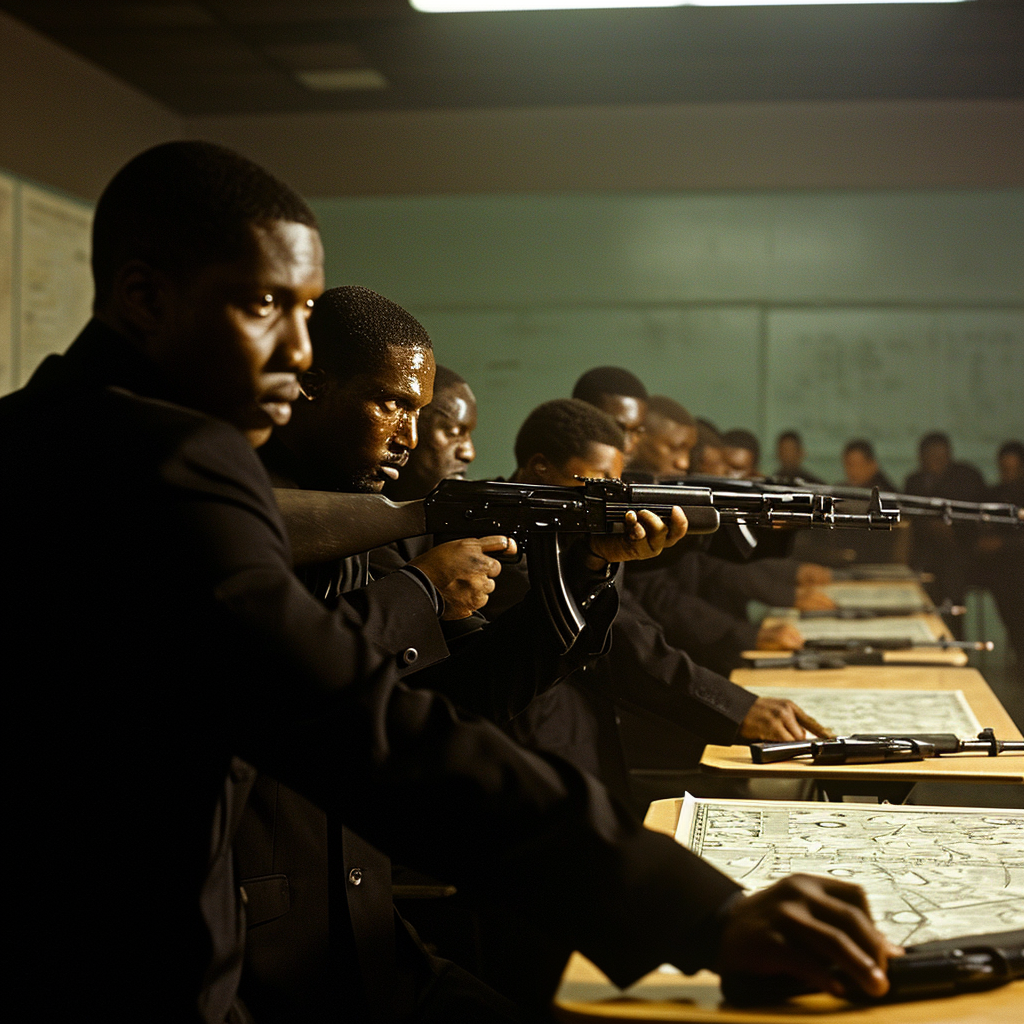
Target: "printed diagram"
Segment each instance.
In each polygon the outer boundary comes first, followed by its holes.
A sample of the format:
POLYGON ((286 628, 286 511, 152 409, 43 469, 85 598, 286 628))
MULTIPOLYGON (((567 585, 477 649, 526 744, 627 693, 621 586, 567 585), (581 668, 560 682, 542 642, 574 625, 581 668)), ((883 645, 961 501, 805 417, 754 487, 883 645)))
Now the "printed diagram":
POLYGON ((805 640, 851 640, 880 639, 891 640, 904 639, 925 643, 934 643, 937 638, 925 620, 906 616, 881 616, 876 618, 866 619, 793 619, 805 640))
POLYGON ((792 700, 837 736, 845 736, 857 733, 882 733, 900 735, 919 733, 951 733, 962 738, 975 738, 982 728, 961 691, 941 691, 783 687, 754 685, 747 688, 758 695, 792 700))
POLYGON ((857 582, 853 583, 839 582, 823 586, 823 590, 836 604, 839 608, 863 608, 881 611, 892 609, 913 609, 920 612, 929 611, 928 606, 918 585, 912 582, 894 582, 877 585, 857 582))
POLYGON ((824 875, 859 884, 867 892, 877 925, 894 943, 905 944, 1024 928, 1024 810, 822 804, 799 802, 695 799, 687 795, 675 838, 748 889, 757 891, 794 872, 824 875))

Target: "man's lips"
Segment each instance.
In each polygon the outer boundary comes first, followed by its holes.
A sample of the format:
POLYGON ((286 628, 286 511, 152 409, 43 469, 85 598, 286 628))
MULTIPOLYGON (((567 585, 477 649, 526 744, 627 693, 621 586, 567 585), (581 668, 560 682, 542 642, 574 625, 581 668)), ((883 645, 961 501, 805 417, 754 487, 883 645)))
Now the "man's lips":
POLYGON ((293 376, 289 378, 264 392, 260 403, 260 407, 276 426, 283 426, 288 423, 291 417, 291 403, 299 398, 300 392, 298 381, 293 376))
POLYGON ((382 463, 380 467, 380 471, 392 480, 398 480, 400 473, 400 468, 406 465, 408 461, 408 454, 406 453, 399 457, 382 463))

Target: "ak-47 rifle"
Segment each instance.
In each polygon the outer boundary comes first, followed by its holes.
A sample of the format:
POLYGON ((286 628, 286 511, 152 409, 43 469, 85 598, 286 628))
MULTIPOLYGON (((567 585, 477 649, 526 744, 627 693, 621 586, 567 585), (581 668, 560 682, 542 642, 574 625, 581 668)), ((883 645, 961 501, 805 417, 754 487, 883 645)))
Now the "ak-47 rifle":
POLYGON ((866 666, 897 665, 902 668, 915 667, 941 668, 943 663, 932 660, 917 660, 901 659, 897 661, 887 660, 883 650, 869 650, 835 652, 823 651, 798 651, 788 656, 770 657, 745 657, 741 667, 751 669, 768 669, 789 668, 812 671, 838 669, 854 666, 866 666))
POLYGON ((690 534, 710 534, 726 523, 756 526, 788 525, 833 528, 889 529, 900 520, 898 511, 879 500, 870 501, 866 512, 837 513, 832 497, 794 490, 758 493, 721 486, 713 488, 683 484, 630 484, 619 480, 589 479, 574 487, 497 482, 445 480, 423 500, 395 503, 380 495, 279 490, 275 493, 292 531, 314 538, 315 560, 345 557, 399 540, 427 534, 455 537, 509 535, 528 550, 531 585, 537 592, 567 651, 586 623, 565 581, 562 569, 567 538, 575 534, 622 534, 627 513, 648 510, 666 519, 674 506, 680 506, 688 518, 690 534))
POLYGON ((707 476, 686 477, 688 482, 703 486, 729 485, 735 489, 760 493, 778 493, 796 489, 842 501, 871 502, 877 497, 888 506, 898 508, 903 516, 908 518, 921 517, 938 518, 947 523, 966 522, 1024 528, 1024 508, 1008 503, 972 502, 936 497, 916 495, 839 485, 835 486, 806 483, 802 481, 786 484, 780 483, 769 477, 759 480, 729 480, 707 476))
POLYGON ((860 734, 832 739, 801 741, 763 742, 750 744, 752 762, 765 765, 808 756, 815 765, 839 765, 923 760, 928 758, 960 753, 984 753, 990 756, 1006 753, 1024 754, 1024 741, 998 740, 991 728, 986 728, 974 740, 963 740, 952 734, 912 734, 902 735, 860 734))
POLYGON ((838 653, 843 657, 848 653, 865 653, 873 651, 886 651, 907 650, 917 648, 945 650, 992 651, 995 645, 992 641, 975 641, 941 640, 923 641, 908 637, 875 637, 865 636, 856 638, 833 639, 823 638, 805 640, 803 650, 819 652, 838 653))

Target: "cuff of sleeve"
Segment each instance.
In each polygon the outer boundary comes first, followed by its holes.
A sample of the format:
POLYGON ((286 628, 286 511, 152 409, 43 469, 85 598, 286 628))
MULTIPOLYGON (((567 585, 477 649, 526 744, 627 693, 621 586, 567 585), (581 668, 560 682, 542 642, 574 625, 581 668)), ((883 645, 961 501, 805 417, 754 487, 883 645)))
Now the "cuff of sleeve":
POLYGON ((425 574, 418 567, 407 564, 398 571, 406 574, 413 578, 422 588, 432 602, 438 619, 443 615, 445 608, 445 603, 440 593, 425 574))

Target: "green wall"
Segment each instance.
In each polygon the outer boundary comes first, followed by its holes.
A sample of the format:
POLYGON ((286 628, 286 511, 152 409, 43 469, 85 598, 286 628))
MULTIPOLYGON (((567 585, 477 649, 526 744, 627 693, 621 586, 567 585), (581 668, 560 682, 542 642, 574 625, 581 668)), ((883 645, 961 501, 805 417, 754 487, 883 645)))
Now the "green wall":
POLYGON ((358 283, 374 288, 415 312, 431 333, 439 358, 467 377, 480 399, 477 474, 508 473, 515 430, 529 410, 545 399, 568 394, 579 373, 603 362, 625 365, 640 375, 652 392, 669 394, 724 427, 747 426, 765 441, 791 426, 804 431, 812 468, 831 480, 841 476, 838 451, 849 436, 867 436, 877 443, 884 466, 897 478, 913 467, 915 439, 930 428, 950 431, 958 457, 972 459, 992 478, 994 448, 1004 437, 1024 435, 1024 190, 947 192, 786 192, 495 196, 319 200, 313 204, 324 232, 329 284, 358 283))

